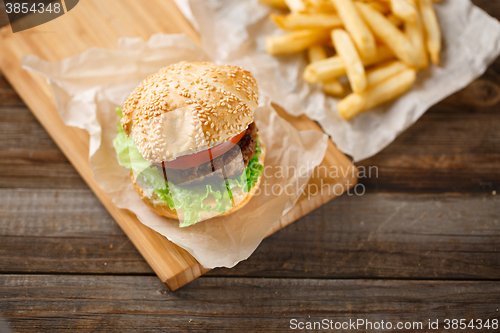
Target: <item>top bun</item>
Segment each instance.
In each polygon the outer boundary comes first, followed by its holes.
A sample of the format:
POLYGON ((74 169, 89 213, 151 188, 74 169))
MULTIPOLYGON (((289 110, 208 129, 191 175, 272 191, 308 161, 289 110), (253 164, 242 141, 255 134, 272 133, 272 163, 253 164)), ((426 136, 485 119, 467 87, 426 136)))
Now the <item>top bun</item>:
POLYGON ((255 80, 249 72, 239 67, 228 65, 221 66, 210 63, 192 63, 182 62, 162 69, 145 80, 131 93, 124 105, 121 125, 127 136, 132 137, 143 157, 150 162, 157 163, 164 161, 171 161, 181 156, 208 149, 228 140, 246 129, 253 120, 253 114, 258 104, 258 88, 255 80))

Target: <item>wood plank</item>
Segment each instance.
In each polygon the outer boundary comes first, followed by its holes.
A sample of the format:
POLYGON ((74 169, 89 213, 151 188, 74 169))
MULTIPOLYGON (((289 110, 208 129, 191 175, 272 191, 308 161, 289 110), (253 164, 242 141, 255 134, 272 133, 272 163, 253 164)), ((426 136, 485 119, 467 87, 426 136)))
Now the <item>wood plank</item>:
MULTIPOLYGON (((499 72, 500 68, 500 57, 491 65, 483 76, 463 89, 444 100, 438 104, 438 109, 447 111, 454 114, 470 113, 479 111, 483 113, 488 112, 494 113, 500 101, 500 76, 499 72)), ((24 105, 24 103, 17 93, 8 82, 0 71, 0 106, 19 105, 24 105)))
POLYGON ((360 176, 360 182, 366 185, 369 190, 392 191, 424 192, 429 193, 446 191, 455 192, 473 192, 490 193, 494 191, 500 192, 500 131, 500 117, 496 114, 483 113, 463 114, 459 116, 440 113, 437 107, 427 114, 389 146, 377 155, 357 164, 360 169, 367 169, 374 166, 378 169, 378 177, 367 178, 360 176))
POLYGON ((9 22, 7 14, 5 8, 4 2, 2 0, 0 3, 0 27, 2 27, 8 24, 9 24, 9 22))
POLYGON ((494 17, 499 18, 500 18, 500 7, 499 3, 495 1, 485 0, 472 0, 472 2, 476 5, 480 7, 484 10, 488 12, 488 14, 494 17))
POLYGON ((499 72, 500 68, 500 58, 497 58, 480 78, 474 81, 463 89, 447 98, 438 104, 434 109, 436 109, 440 112, 452 115, 465 113, 469 114, 478 112, 483 113, 496 113, 500 99, 500 76, 499 72))
POLYGON ((208 273, 219 276, 228 276, 330 278, 450 279, 500 279, 500 273, 500 222, 499 217, 500 197, 492 195, 476 196, 450 194, 432 195, 392 194, 366 194, 360 197, 350 197, 346 195, 318 209, 297 222, 282 233, 274 235, 263 243, 249 259, 231 270, 221 269, 208 273))
MULTIPOLYGON (((500 195, 466 195, 444 194, 440 195, 378 194, 369 193, 359 197, 343 196, 321 207, 263 242, 252 256, 232 269, 218 269, 208 273, 213 276, 264 277, 344 278, 462 279, 500 279, 500 222, 499 217, 500 195)), ((89 190, 34 190, 10 190, 2 189, 0 196, 0 272, 39 273, 50 272, 88 274, 152 274, 151 270, 99 202, 89 190)))
POLYGON ((379 172, 379 178, 365 178, 361 177, 360 181, 371 191, 438 193, 444 191, 477 192, 483 193, 500 192, 500 132, 496 129, 500 128, 500 118, 497 113, 500 106, 500 57, 494 63, 483 76, 462 90, 446 99, 432 108, 416 123, 401 135, 389 146, 375 156, 356 164, 361 168, 376 166, 379 172))
POLYGON ((153 271, 120 228, 89 189, 75 190, 0 190, 0 242, 0 262, 1 271, 19 272, 27 270, 31 272, 53 272, 84 273, 153 274, 153 271))
POLYGON ((0 106, 0 187, 15 188, 88 188, 84 181, 50 137, 26 107, 0 106))
POLYGON ((24 102, 22 100, 12 87, 10 85, 6 79, 2 74, 0 71, 0 107, 9 106, 24 106, 24 102))
MULTIPOLYGON (((475 106, 472 112, 442 103, 423 116, 418 122, 399 137, 387 148, 372 158, 357 164, 366 169, 374 166, 378 168, 378 177, 359 179, 370 191, 435 193, 450 191, 490 193, 494 190, 500 193, 500 133, 495 129, 500 127, 500 119, 497 112, 491 111, 489 106, 485 108, 475 106)), ((10 106, 0 106, 0 188, 89 188, 50 137, 26 107, 10 106)), ((499 104, 495 103, 493 107, 498 108, 499 104)))
POLYGON ((57 275, 53 276, 5 275, 0 277, 0 311, 10 323, 16 332, 79 332, 188 332, 281 332, 290 331, 290 320, 309 321, 320 321, 326 318, 335 322, 363 319, 373 322, 390 322, 395 326, 399 321, 421 322, 423 329, 407 330, 425 332, 429 319, 441 321, 437 332, 446 332, 443 319, 466 318, 468 322, 472 319, 499 319, 500 282, 432 281, 385 281, 353 280, 241 279, 201 278, 175 293, 169 292, 155 277, 103 276, 75 276, 57 275))

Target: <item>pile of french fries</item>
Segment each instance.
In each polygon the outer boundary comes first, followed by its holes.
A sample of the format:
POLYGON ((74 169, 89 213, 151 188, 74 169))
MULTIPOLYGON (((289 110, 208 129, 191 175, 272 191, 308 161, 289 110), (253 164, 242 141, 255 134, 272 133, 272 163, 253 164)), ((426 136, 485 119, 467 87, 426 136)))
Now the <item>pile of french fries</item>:
POLYGON ((325 93, 342 98, 338 105, 339 114, 345 119, 350 119, 356 115, 397 98, 409 90, 416 80, 417 70, 425 69, 429 64, 429 57, 433 64, 438 64, 441 48, 441 33, 438 21, 432 2, 437 0, 258 0, 261 2, 276 7, 290 10, 290 14, 282 15, 271 14, 271 18, 276 25, 288 33, 280 35, 267 36, 266 41, 266 51, 273 55, 280 55, 307 51, 310 62, 303 73, 304 80, 312 84, 320 84, 325 93), (338 79, 345 75, 347 76, 351 92, 338 79))

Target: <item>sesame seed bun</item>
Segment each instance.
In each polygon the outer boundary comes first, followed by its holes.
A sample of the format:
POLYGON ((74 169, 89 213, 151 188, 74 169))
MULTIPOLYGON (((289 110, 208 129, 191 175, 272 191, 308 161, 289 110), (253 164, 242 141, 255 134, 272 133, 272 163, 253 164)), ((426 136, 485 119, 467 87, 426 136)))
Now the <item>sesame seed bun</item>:
MULTIPOLYGON (((133 175, 132 171, 130 171, 130 178, 136 191, 144 202, 148 206, 159 215, 169 218, 183 220, 183 210, 171 210, 166 204, 160 200, 154 192, 145 190, 137 184, 133 175)), ((201 220, 205 220, 214 217, 227 215, 237 211, 246 205, 258 190, 262 176, 261 176, 253 188, 249 192, 245 193, 238 187, 232 189, 233 199, 234 206, 222 214, 212 211, 210 214, 202 213, 201 220)), ((258 138, 261 151, 259 158, 260 164, 264 165, 264 161, 266 152, 266 147, 262 140, 260 134, 258 138)), ((215 201, 208 200, 205 204, 215 206, 215 201)))
POLYGON ((210 63, 192 63, 182 62, 162 69, 145 80, 134 90, 124 104, 121 124, 127 136, 132 137, 143 157, 148 161, 154 163, 173 160, 180 156, 191 154, 213 147, 232 138, 247 128, 253 121, 253 114, 258 104, 258 88, 255 80, 249 72, 237 66, 225 65, 221 66, 210 63))

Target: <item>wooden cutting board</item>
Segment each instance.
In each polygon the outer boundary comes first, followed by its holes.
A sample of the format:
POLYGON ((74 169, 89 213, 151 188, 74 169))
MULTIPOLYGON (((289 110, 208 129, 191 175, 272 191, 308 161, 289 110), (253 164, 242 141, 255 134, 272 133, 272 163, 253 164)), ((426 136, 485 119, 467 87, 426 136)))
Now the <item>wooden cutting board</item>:
MULTIPOLYGON (((82 0, 73 10, 50 22, 31 29, 13 34, 9 25, 0 29, 0 66, 1 70, 37 118, 113 217, 160 278, 172 291, 193 280, 207 271, 185 250, 177 246, 139 222, 135 215, 126 210, 118 209, 96 183, 93 178, 88 162, 89 137, 86 131, 64 125, 57 112, 50 87, 42 76, 23 70, 20 63, 21 55, 33 54, 50 61, 60 60, 82 52, 91 47, 116 48, 119 37, 141 37, 147 40, 153 33, 185 33, 199 43, 198 35, 171 0, 149 0, 145 1, 125 0, 82 0)), ((325 172, 320 172, 311 179, 311 183, 318 185, 326 184, 331 186, 337 184, 336 191, 326 191, 322 194, 304 195, 293 209, 274 224, 267 236, 277 231, 327 202, 356 183, 357 179, 355 166, 330 142, 322 166, 335 167, 338 172, 333 178, 325 172)), ((313 129, 322 131, 316 123, 305 117, 294 118, 279 110, 280 115, 286 119, 299 130, 313 129)))

